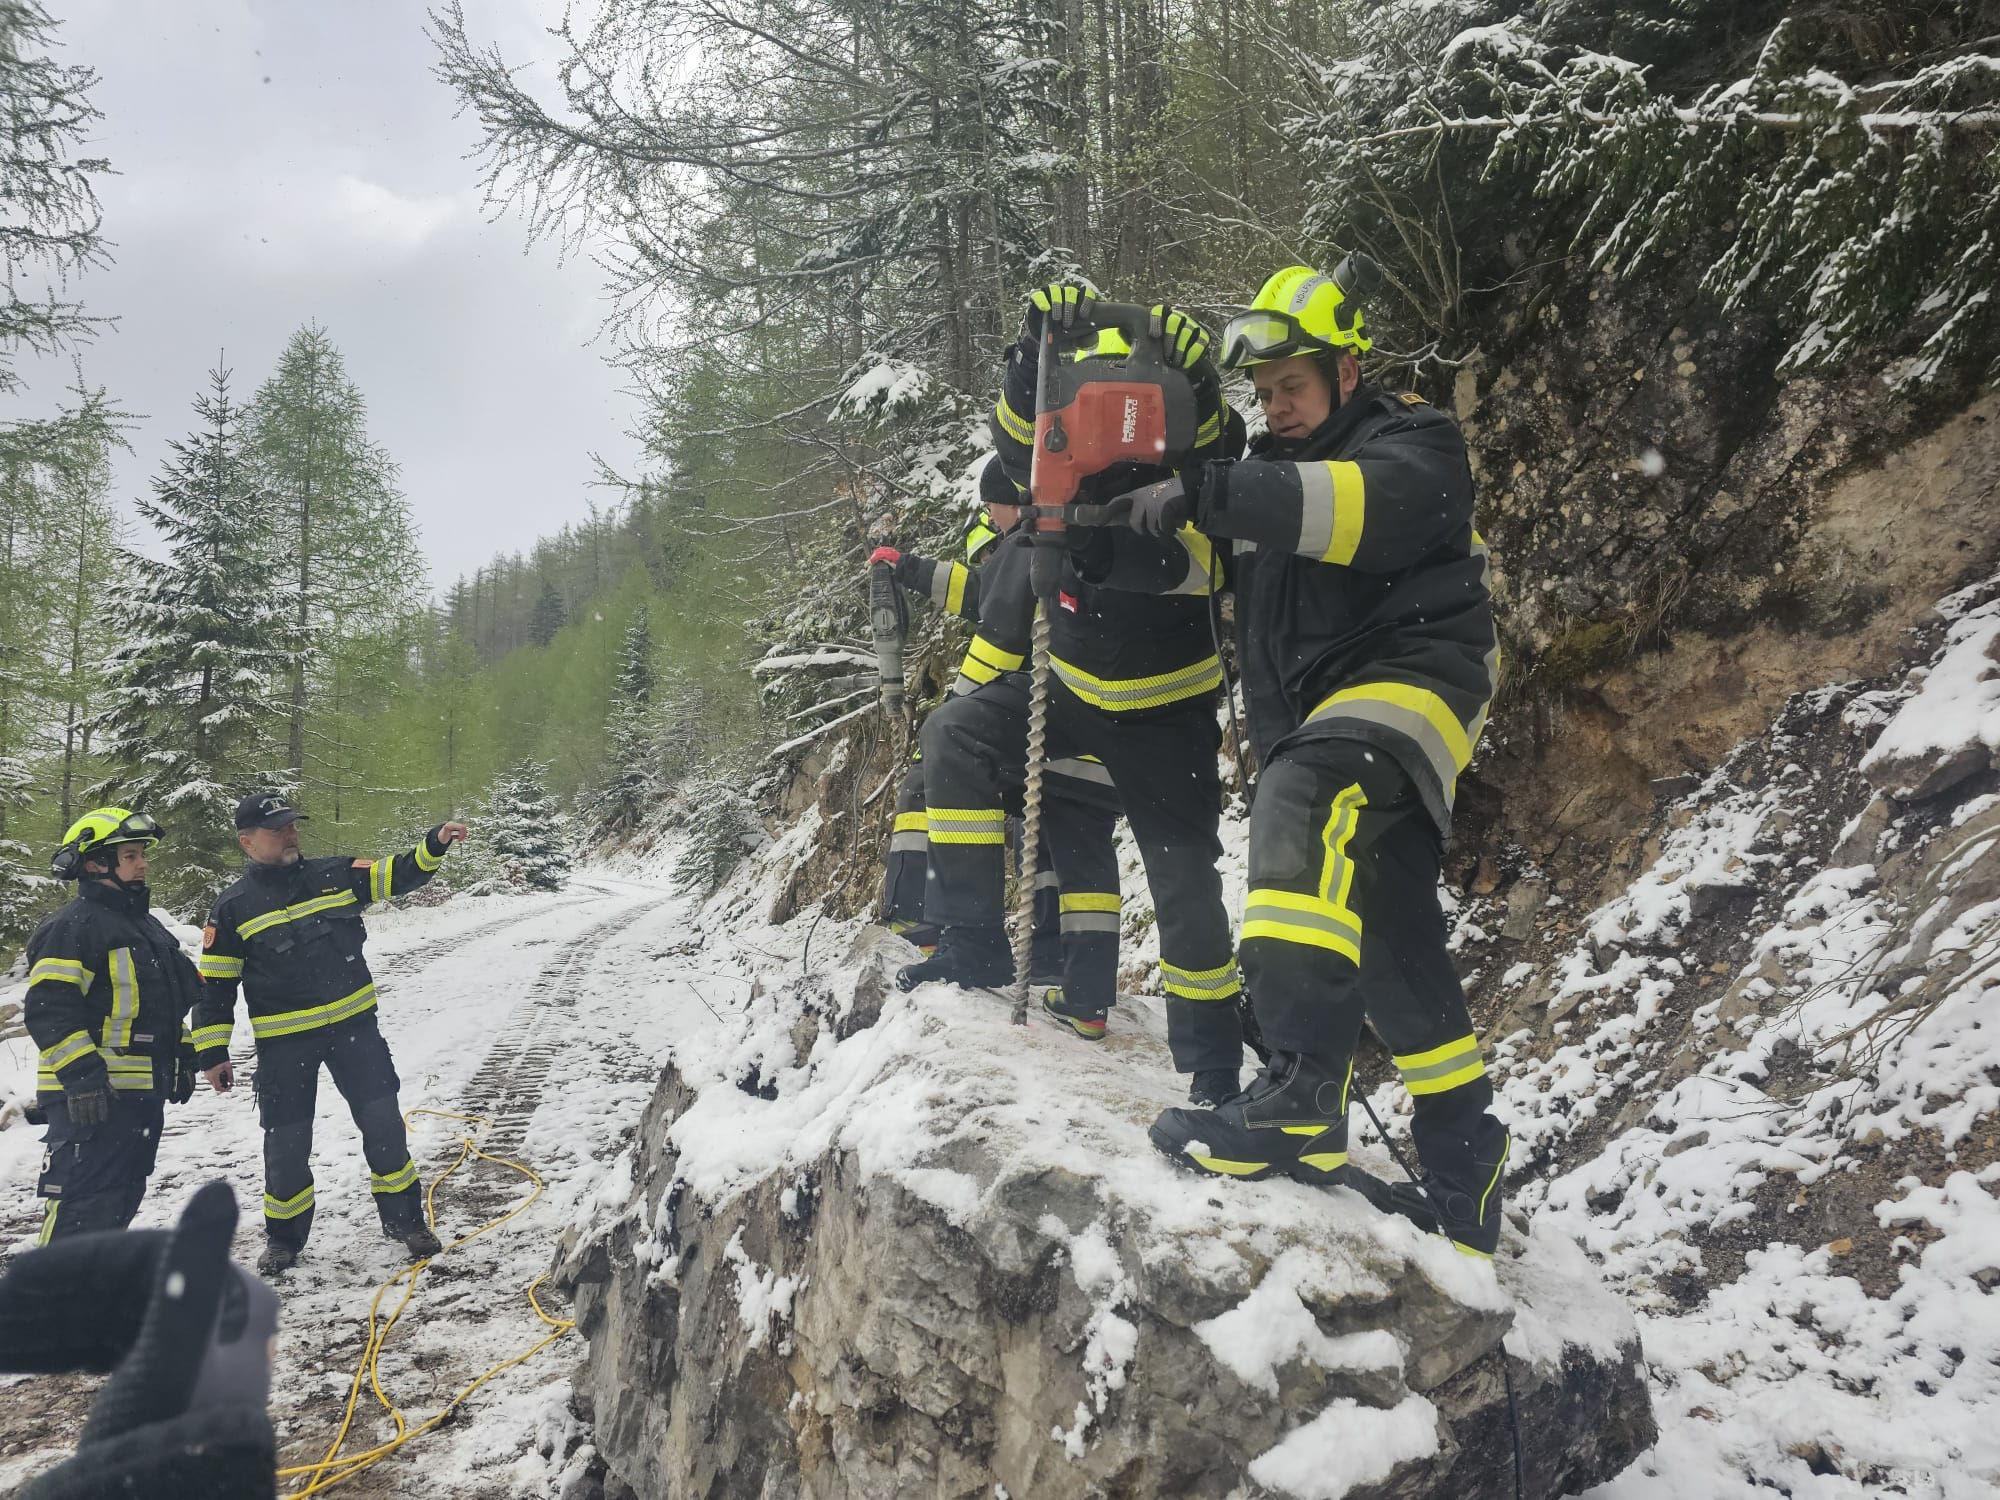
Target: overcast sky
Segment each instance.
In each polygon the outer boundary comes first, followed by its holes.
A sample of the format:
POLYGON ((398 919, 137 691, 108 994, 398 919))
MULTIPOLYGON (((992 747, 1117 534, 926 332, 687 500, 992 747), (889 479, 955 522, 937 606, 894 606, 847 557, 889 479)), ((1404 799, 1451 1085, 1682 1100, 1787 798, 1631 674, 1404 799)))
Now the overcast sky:
MULTIPOLYGON (((92 147, 119 172, 99 187, 116 265, 88 276, 74 288, 90 311, 119 321, 84 352, 87 377, 145 418, 116 471, 120 498, 145 492, 170 439, 191 427, 189 402, 221 350, 247 400, 297 326, 314 318, 327 327, 369 403, 372 433, 398 460, 438 588, 501 550, 523 549, 607 494, 587 488, 592 450, 629 464, 636 409, 592 342, 603 310, 596 268, 584 259, 560 265, 551 246, 525 252, 520 220, 486 221, 468 151, 476 130, 429 71, 433 55, 418 0, 54 0, 65 59, 97 68, 103 136, 92 147)), ((561 18, 561 0, 467 0, 471 28, 518 58, 549 55, 543 27, 561 18)), ((66 382, 65 366, 28 368, 38 407, 66 382)))

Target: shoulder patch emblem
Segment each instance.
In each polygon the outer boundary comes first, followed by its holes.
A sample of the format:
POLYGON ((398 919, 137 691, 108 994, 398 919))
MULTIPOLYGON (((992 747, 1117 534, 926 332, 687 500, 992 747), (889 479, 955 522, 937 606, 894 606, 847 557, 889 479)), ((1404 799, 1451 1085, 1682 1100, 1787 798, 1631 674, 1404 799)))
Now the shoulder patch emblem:
POLYGON ((1413 392, 1398 392, 1398 398, 1403 404, 1410 405, 1427 404, 1423 397, 1413 392))
POLYGON ((212 949, 216 940, 217 928, 211 924, 204 927, 202 933, 202 949, 207 950, 212 949))

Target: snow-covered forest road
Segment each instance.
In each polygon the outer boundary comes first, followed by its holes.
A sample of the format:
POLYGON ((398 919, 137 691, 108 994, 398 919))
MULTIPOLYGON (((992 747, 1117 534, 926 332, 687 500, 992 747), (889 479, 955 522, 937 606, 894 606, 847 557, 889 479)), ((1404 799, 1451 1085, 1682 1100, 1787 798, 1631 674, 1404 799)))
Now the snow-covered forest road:
MULTIPOLYGON (((398 1064, 404 1106, 486 1116, 481 1148, 519 1161, 542 1177, 547 1188, 521 1216, 442 1256, 425 1273, 378 1361, 383 1386, 415 1425, 495 1364, 530 1348, 547 1332, 524 1296, 565 1225, 595 1202, 605 1168, 644 1106, 670 1043, 744 993, 712 953, 689 958, 690 914, 668 891, 594 874, 557 895, 500 897, 371 917, 370 955, 381 988, 380 1021, 398 1064)), ((342 1417, 376 1287, 404 1265, 401 1248, 379 1235, 357 1132, 339 1095, 323 1075, 313 1147, 318 1211, 306 1257, 280 1284, 284 1303, 272 1404, 285 1464, 309 1463, 323 1455, 342 1417)), ((548 1493, 561 1463, 571 1349, 558 1342, 476 1394, 468 1415, 422 1436, 334 1493, 472 1497, 548 1493)), ((219 1097, 203 1086, 188 1106, 169 1110, 158 1166, 137 1226, 167 1225, 196 1186, 218 1177, 234 1186, 243 1213, 236 1254, 250 1264, 261 1247, 261 1135, 244 1067, 236 1091, 219 1097)), ((0 1488, 43 1468, 72 1443, 96 1381, 15 1378, 0 1386, 0 1488)), ((436 1190, 437 1229, 448 1244, 528 1196, 525 1177, 475 1160, 436 1190)), ((18 1127, 0 1133, 0 1222, 11 1250, 33 1242, 41 1204, 33 1195, 41 1131, 18 1127)), ((411 1147, 427 1185, 459 1155, 459 1123, 416 1114, 411 1147)), ((348 1452, 362 1452, 394 1431, 365 1388, 348 1452)), ((6 1043, 0 1069, 32 1069, 28 1042, 6 1043)), ((239 1021, 234 1055, 248 1060, 247 1025, 239 1021)))

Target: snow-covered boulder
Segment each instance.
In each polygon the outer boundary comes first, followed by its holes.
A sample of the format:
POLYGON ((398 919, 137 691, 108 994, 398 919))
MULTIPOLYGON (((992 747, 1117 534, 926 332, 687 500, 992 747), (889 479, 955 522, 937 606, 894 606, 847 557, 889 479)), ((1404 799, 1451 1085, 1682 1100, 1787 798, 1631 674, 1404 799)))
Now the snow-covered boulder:
POLYGON ((1340 1190, 1193 1179, 1151 1152, 1145 1126, 1180 1094, 1149 1002, 1121 1003, 1108 1042, 1093 1048, 1040 1024, 1015 1029, 1002 1002, 937 987, 905 996, 884 982, 901 944, 866 938, 839 969, 756 999, 666 1069, 638 1135, 631 1197, 620 1211, 571 1233, 557 1263, 591 1347, 578 1381, 615 1480, 644 1497, 1091 1496, 1514 1497, 1528 1497, 1569 1494, 1611 1477, 1654 1440, 1634 1321, 1567 1239, 1512 1232, 1495 1271, 1340 1190))

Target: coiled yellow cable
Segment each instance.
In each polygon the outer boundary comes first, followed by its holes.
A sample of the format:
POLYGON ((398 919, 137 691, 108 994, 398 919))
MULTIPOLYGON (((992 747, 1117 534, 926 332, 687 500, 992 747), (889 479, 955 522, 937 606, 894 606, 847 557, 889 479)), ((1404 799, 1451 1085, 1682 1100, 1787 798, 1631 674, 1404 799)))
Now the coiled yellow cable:
MULTIPOLYGON (((535 1292, 548 1274, 538 1275, 525 1291, 536 1317, 552 1330, 527 1350, 492 1367, 455 1394, 438 1413, 413 1428, 381 1386, 378 1361, 384 1342, 413 1297, 418 1277, 433 1258, 427 1256, 379 1285, 370 1304, 367 1342, 353 1378, 342 1422, 326 1455, 318 1463, 278 1469, 279 1478, 307 1477, 305 1485, 285 1495, 284 1500, 303 1500, 326 1491, 388 1457, 407 1442, 441 1424, 476 1391, 495 1376, 527 1360, 574 1328, 574 1321, 550 1315, 540 1304, 535 1292), (364 1452, 340 1455, 353 1423, 364 1379, 396 1427, 396 1437, 364 1452), (397 1283, 405 1283, 402 1296, 385 1320, 381 1318, 381 1301, 397 1283)), ((537 1200, 545 1188, 544 1180, 523 1164, 479 1150, 472 1135, 461 1136, 459 1156, 430 1183, 425 1195, 426 1220, 435 1234, 435 1195, 439 1186, 470 1158, 476 1157, 516 1171, 531 1182, 534 1190, 515 1207, 444 1246, 440 1253, 460 1247, 517 1217, 537 1200)), ((404 1113, 406 1126, 413 1115, 427 1115, 484 1128, 487 1117, 416 1107, 404 1113)))

